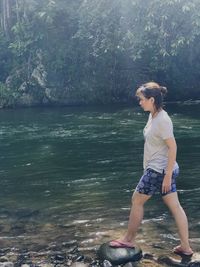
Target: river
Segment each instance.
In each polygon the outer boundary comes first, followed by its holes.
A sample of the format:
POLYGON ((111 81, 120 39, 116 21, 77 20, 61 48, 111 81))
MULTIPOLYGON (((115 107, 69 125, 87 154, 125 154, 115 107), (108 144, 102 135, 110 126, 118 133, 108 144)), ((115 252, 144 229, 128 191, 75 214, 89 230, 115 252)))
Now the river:
MULTIPOLYGON (((142 134, 147 116, 139 107, 134 106, 86 107, 34 108, 33 109, 1 110, 0 115, 1 124, 0 131, 0 182, 1 186, 0 199, 0 241, 1 247, 12 248, 26 248, 32 251, 39 251, 46 248, 51 244, 56 244, 68 241, 78 242, 81 249, 89 251, 97 248, 99 244, 120 236, 126 228, 129 212, 131 195, 142 173, 143 138, 142 134)), ((177 183, 180 200, 189 218, 191 245, 197 250, 199 246, 200 218, 199 206, 200 186, 199 168, 200 156, 200 104, 186 105, 176 104, 167 104, 166 109, 170 114, 174 124, 174 131, 178 146, 177 160, 181 170, 177 183)), ((178 235, 173 219, 159 197, 155 197, 146 204, 144 220, 138 234, 138 244, 143 248, 156 252, 171 250, 178 242, 178 235)))

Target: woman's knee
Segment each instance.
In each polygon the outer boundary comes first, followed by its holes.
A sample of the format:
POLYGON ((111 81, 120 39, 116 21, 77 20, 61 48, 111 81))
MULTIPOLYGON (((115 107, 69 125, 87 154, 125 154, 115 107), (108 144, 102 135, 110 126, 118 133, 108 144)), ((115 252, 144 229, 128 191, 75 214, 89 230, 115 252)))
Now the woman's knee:
POLYGON ((151 196, 139 193, 136 191, 135 191, 132 196, 132 205, 144 205, 144 204, 151 196))
POLYGON ((182 209, 182 207, 180 203, 176 192, 172 193, 171 193, 163 197, 163 200, 166 205, 167 205, 170 210, 173 210, 182 209))

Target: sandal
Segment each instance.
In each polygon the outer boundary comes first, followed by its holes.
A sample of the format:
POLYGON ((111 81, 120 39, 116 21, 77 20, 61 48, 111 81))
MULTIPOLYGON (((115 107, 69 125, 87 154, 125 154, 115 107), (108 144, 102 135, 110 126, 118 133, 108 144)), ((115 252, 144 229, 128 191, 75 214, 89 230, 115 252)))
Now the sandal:
POLYGON ((189 251, 185 251, 181 248, 180 244, 179 246, 175 247, 173 250, 174 253, 179 255, 182 256, 192 256, 193 255, 193 251, 191 249, 190 253, 189 251))
POLYGON ((109 245, 110 247, 119 248, 135 248, 135 247, 131 242, 127 242, 118 240, 114 240, 110 242, 109 245))

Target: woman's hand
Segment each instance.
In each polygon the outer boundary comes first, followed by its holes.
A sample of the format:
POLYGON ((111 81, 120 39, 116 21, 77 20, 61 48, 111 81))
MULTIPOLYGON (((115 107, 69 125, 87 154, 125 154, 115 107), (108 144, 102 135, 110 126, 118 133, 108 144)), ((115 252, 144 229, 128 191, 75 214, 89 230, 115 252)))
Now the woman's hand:
POLYGON ((171 179, 172 175, 166 174, 165 174, 162 185, 162 193, 166 193, 170 191, 171 189, 171 179))

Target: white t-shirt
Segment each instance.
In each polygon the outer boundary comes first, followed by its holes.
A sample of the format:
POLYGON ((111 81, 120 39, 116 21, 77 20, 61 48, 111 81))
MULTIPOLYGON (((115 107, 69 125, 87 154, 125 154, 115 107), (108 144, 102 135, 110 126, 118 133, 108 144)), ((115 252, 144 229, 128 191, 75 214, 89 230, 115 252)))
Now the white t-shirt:
MULTIPOLYGON (((171 120, 166 111, 162 110, 161 110, 154 119, 151 114, 149 114, 149 118, 146 125, 144 129, 144 136, 145 140, 144 149, 144 153, 143 166, 145 170, 149 168, 150 168, 160 173, 162 173, 166 169, 168 162, 168 148, 164 140, 169 138, 174 137, 173 130, 173 125, 171 120)), ((176 163, 175 162, 174 169, 178 168, 178 164, 176 163)))

